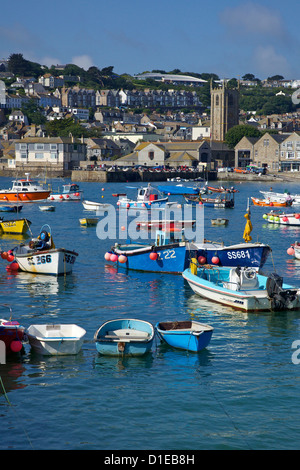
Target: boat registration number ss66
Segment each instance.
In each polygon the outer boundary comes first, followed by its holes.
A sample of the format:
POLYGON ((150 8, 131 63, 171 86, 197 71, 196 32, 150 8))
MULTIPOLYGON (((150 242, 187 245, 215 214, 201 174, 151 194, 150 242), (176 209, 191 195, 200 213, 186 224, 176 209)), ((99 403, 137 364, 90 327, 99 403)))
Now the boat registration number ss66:
POLYGON ((236 251, 228 251, 227 254, 228 259, 234 259, 249 258, 250 260, 250 255, 248 250, 238 250, 236 251))

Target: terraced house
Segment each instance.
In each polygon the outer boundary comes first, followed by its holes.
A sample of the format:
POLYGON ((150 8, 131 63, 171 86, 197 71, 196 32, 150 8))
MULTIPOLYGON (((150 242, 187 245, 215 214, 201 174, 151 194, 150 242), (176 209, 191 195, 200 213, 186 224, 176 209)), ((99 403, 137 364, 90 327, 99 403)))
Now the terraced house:
POLYGON ((266 167, 270 170, 279 171, 300 171, 300 135, 296 132, 289 134, 275 134, 265 133, 262 137, 258 138, 243 137, 235 147, 235 166, 240 167, 245 167, 250 164, 256 165, 259 167, 266 167))
POLYGON ((71 136, 69 137, 50 137, 44 138, 40 137, 24 138, 15 141, 15 159, 9 162, 9 168, 25 169, 28 171, 36 170, 40 168, 44 170, 48 168, 62 173, 65 170, 71 170, 75 167, 81 166, 79 161, 86 160, 86 144, 80 140, 71 136))

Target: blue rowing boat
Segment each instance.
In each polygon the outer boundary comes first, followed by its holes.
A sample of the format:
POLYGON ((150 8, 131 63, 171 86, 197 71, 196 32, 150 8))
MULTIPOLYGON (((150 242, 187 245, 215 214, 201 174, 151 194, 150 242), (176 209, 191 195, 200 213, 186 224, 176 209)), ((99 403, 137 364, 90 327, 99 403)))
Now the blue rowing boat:
POLYGON ((134 356, 140 356, 145 354, 151 350, 155 332, 152 324, 146 321, 135 319, 126 318, 124 319, 118 319, 110 320, 101 325, 99 329, 95 332, 94 339, 97 351, 102 355, 115 356, 121 356, 125 355, 134 356))
POLYGON ((181 349, 193 352, 198 352, 207 347, 211 339, 213 331, 213 327, 196 321, 169 321, 167 322, 160 322, 155 325, 155 329, 159 337, 162 341, 175 348, 181 349))

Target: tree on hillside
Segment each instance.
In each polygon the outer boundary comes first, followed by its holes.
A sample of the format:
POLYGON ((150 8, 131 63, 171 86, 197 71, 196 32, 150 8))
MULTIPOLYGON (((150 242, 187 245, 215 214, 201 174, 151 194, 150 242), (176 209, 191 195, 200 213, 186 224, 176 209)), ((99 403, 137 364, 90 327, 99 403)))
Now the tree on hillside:
POLYGON ((225 142, 228 146, 229 148, 233 149, 237 144, 244 136, 251 137, 259 137, 262 135, 260 131, 250 125, 238 125, 233 127, 226 133, 225 138, 225 142))

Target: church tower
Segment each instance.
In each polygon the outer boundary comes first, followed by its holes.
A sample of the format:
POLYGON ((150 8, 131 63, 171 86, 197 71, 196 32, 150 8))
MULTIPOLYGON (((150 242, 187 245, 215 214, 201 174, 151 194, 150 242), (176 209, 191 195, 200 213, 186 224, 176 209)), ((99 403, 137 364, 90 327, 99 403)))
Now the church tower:
POLYGON ((224 81, 222 87, 223 88, 213 88, 211 84, 211 141, 225 141, 225 135, 230 128, 239 124, 239 90, 228 88, 224 81))

